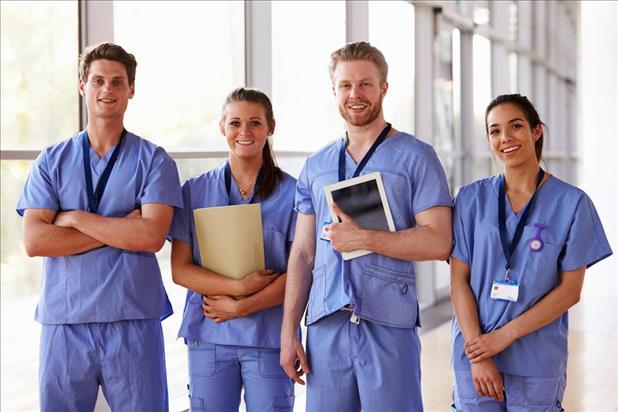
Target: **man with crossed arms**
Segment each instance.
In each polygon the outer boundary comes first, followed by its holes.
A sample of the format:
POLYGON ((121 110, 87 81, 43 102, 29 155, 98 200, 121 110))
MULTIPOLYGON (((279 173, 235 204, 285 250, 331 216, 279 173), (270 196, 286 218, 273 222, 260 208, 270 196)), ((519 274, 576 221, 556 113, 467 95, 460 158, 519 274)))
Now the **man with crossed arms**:
POLYGON ((125 130, 123 121, 129 100, 134 96, 136 62, 134 56, 116 44, 104 43, 86 49, 80 58, 79 90, 86 103, 88 118, 87 128, 68 139, 44 150, 35 161, 17 206, 18 213, 24 217, 24 243, 29 256, 44 256, 43 287, 35 317, 42 325, 39 382, 41 411, 87 411, 95 408, 99 385, 113 411, 168 411, 168 403, 164 349, 161 320, 173 312, 163 286, 155 252, 161 248, 170 229, 174 208, 183 206, 176 165, 163 149, 125 130))

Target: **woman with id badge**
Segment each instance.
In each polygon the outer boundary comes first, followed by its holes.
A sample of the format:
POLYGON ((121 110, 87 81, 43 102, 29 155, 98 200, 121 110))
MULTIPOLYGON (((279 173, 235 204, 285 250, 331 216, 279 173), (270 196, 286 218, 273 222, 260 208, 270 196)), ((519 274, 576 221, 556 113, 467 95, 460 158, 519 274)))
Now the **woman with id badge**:
POLYGON ((586 268, 612 254, 601 223, 591 200, 583 191, 554 177, 540 167, 543 143, 543 124, 533 106, 526 97, 516 94, 498 96, 486 109, 486 128, 491 149, 504 168, 504 174, 483 179, 462 187, 456 198, 453 221, 455 245, 451 257, 452 300, 456 315, 453 321, 452 346, 455 383, 453 407, 458 411, 562 411, 561 403, 566 384, 568 309, 578 302, 586 268))
POLYGON ((174 281, 188 289, 183 319, 179 333, 188 346, 189 376, 189 392, 191 411, 209 411, 226 412, 239 411, 241 388, 248 411, 292 411, 294 400, 293 383, 279 365, 280 331, 289 247, 293 238, 296 216, 294 210, 295 180, 276 166, 268 138, 274 132, 275 124, 271 103, 267 96, 259 90, 239 88, 231 92, 224 104, 220 128, 230 148, 228 161, 219 167, 187 181, 182 188, 184 208, 176 211, 172 226, 172 269, 174 281), (251 273, 239 281, 203 268, 200 264, 200 256, 193 215, 193 209, 245 204, 260 203, 266 270, 251 273))

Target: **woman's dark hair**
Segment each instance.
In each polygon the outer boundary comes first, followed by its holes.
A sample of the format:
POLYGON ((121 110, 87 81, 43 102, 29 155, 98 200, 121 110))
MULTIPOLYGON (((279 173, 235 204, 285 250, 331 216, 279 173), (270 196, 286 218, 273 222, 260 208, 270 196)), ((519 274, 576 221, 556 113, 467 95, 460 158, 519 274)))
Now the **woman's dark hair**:
POLYGON ((539 124, 542 127, 541 134, 535 143, 535 152, 537 161, 540 161, 542 157, 543 145, 544 138, 543 131, 547 126, 541 120, 538 113, 533 104, 529 101, 527 97, 519 94, 505 94, 497 97, 492 101, 488 105, 485 112, 485 121, 486 133, 488 133, 488 129, 487 118, 490 111, 495 107, 502 104, 509 103, 515 105, 523 112, 526 119, 532 129, 535 129, 539 124))
MULTIPOLYGON (((258 189, 255 194, 256 198, 266 199, 271 195, 283 177, 283 173, 276 163, 272 150, 269 138, 265 144, 262 152, 263 166, 262 164, 263 174, 263 179, 258 189)), ((225 109, 228 104, 235 102, 245 102, 256 103, 263 107, 268 124, 271 129, 274 129, 275 123, 271 101, 265 93, 257 89, 240 87, 234 90, 226 97, 222 110, 222 116, 225 116, 225 109)))

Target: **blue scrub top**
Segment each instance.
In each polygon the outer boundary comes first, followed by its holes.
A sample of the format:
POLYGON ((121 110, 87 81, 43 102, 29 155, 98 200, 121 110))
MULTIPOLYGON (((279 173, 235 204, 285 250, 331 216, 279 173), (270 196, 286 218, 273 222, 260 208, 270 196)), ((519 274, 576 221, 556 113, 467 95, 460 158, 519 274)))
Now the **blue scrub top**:
MULTIPOLYGON (((600 220, 591 200, 583 191, 552 176, 544 184, 537 192, 535 205, 529 216, 520 241, 513 253, 511 264, 511 278, 520 283, 518 302, 497 301, 490 298, 491 288, 494 280, 499 281, 504 279, 506 262, 501 245, 498 224, 498 195, 499 176, 493 176, 462 187, 456 198, 453 222, 455 247, 451 255, 470 266, 470 285, 477 303, 481 330, 484 334, 500 328, 529 309, 559 284, 559 273, 590 266, 612 254, 600 220), (537 235, 536 223, 547 225, 540 235, 544 245, 541 251, 532 251, 527 243, 537 235)), ((492 357, 501 372, 515 375, 541 377, 555 377, 566 373, 568 321, 568 313, 564 312, 559 318, 540 329, 515 341, 503 351, 492 357)), ((464 351, 464 337, 454 316, 452 331, 453 364, 456 370, 469 370, 470 366, 464 351)), ((506 214, 507 238, 511 241, 520 216, 514 213, 507 198, 506 214)))
MULTIPOLYGON (((341 254, 333 249, 330 242, 319 238, 323 226, 331 222, 323 187, 338 181, 338 162, 340 150, 346 139, 341 138, 309 157, 299 177, 296 195, 296 211, 305 214, 316 214, 316 253, 306 321, 309 325, 347 305, 351 305, 356 315, 364 319, 388 326, 409 328, 420 326, 416 293, 415 262, 387 257, 374 253, 346 261, 342 260, 341 254)), ((432 147, 408 134, 400 132, 385 140, 376 150, 362 171, 360 175, 377 172, 381 174, 396 230, 403 230, 416 226, 414 215, 435 206, 452 206, 452 201, 448 188, 444 171, 432 147)), ((346 151, 346 178, 352 177, 357 165, 346 151)))
MULTIPOLYGON (((279 348, 283 305, 279 305, 244 317, 232 319, 218 324, 202 315, 202 295, 188 289, 183 319, 178 336, 186 339, 225 345, 235 345, 268 348, 279 348)), ((184 208, 176 210, 170 235, 175 239, 192 245, 194 263, 201 266, 198 243, 195 237, 195 228, 193 216, 193 209, 211 207, 244 204, 249 202, 251 195, 246 200, 242 199, 235 181, 231 179, 230 197, 226 191, 224 175, 225 163, 219 167, 187 181, 182 186, 184 208)), ((283 172, 283 178, 274 191, 267 199, 256 199, 260 204, 262 217, 265 260, 266 267, 281 273, 287 272, 287 262, 290 246, 293 239, 296 220, 296 214, 293 209, 296 179, 283 172)))
MULTIPOLYGON (((172 314, 172 309, 163 286, 159 267, 154 253, 128 251, 106 246, 77 255, 44 258, 42 292, 34 319, 45 324, 67 324, 142 319, 163 318, 172 314)), ((152 203, 162 203, 181 208, 182 202, 178 173, 174 162, 163 149, 131 133, 127 133, 122 144, 117 161, 113 168, 99 205, 98 215, 109 217, 122 217, 141 205, 152 203)), ((88 201, 83 166, 82 137, 83 131, 69 139, 42 151, 36 160, 28 177, 16 210, 21 216, 26 209, 41 208, 57 211, 88 210, 88 201)), ((101 158, 90 147, 90 163, 93 183, 95 187, 113 152, 113 147, 101 158)))

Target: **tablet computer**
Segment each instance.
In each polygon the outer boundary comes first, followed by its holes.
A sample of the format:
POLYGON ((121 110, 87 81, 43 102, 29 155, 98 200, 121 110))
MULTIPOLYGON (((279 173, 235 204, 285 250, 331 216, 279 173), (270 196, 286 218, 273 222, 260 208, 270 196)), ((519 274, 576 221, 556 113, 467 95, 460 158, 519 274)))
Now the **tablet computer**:
MULTIPOLYGON (((394 232, 395 228, 388 201, 381 176, 379 172, 375 172, 338 182, 324 187, 330 215, 333 222, 341 222, 332 207, 333 201, 360 226, 365 229, 389 231, 394 232)), ((351 252, 342 252, 342 258, 347 260, 372 253, 366 250, 359 250, 351 252)))

